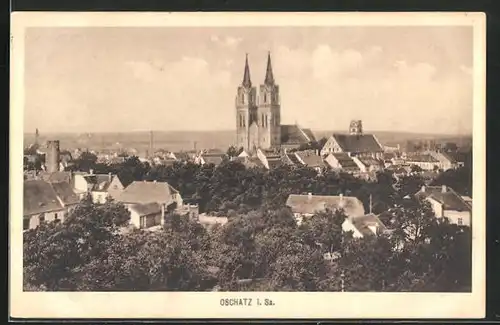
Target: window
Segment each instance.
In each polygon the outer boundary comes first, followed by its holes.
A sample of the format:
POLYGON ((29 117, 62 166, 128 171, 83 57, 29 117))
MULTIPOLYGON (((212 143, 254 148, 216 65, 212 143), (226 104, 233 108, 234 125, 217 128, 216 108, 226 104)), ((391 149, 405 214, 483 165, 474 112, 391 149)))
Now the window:
POLYGON ((264 103, 268 102, 267 101, 267 95, 268 94, 264 93, 264 103))
POLYGON ((463 225, 463 219, 462 218, 458 218, 458 225, 463 225))
POLYGON ((43 213, 41 214, 40 214, 38 218, 39 218, 39 224, 42 224, 45 220, 45 214, 43 213))
POLYGON ((30 218, 28 217, 29 218, 24 218, 23 221, 23 230, 28 230, 30 227, 30 218))
POLYGON ((262 114, 261 117, 261 124, 263 127, 265 122, 264 121, 264 114, 262 114))

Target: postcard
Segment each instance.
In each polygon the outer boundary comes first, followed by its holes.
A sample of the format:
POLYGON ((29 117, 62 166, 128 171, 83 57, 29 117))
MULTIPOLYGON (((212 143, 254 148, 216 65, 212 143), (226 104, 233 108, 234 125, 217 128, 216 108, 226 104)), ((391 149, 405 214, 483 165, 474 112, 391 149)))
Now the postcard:
POLYGON ((371 318, 479 318, 485 316, 485 139, 486 19, 484 13, 341 13, 227 12, 223 13, 75 12, 13 12, 11 41, 10 198, 10 315, 19 318, 117 318, 154 319, 371 318))

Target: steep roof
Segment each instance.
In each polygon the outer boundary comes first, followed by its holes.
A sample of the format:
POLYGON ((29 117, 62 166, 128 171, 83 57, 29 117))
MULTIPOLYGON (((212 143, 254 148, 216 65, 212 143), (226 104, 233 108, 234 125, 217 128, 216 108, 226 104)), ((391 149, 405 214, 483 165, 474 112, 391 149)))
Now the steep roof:
POLYGON ((471 211, 471 206, 458 194, 452 189, 448 187, 445 188, 445 193, 443 190, 443 186, 426 186, 424 192, 421 190, 415 194, 416 196, 422 198, 430 198, 435 200, 439 202, 443 205, 444 210, 465 211, 471 211))
POLYGON ((270 52, 268 54, 267 66, 266 69, 266 73, 264 83, 266 85, 274 85, 275 82, 272 69, 271 59, 270 52))
POLYGON ((374 135, 370 134, 355 135, 347 134, 332 134, 335 140, 344 152, 353 152, 357 153, 372 152, 382 152, 383 148, 379 144, 374 135))
POLYGON ((134 181, 121 192, 116 199, 117 201, 125 203, 148 204, 146 203, 156 202, 162 204, 168 204, 172 203, 172 195, 179 192, 171 186, 165 182, 158 182, 134 181))
POLYGON ((242 86, 246 88, 250 88, 252 85, 251 81, 250 72, 248 61, 248 54, 246 54, 245 62, 244 73, 242 84, 242 86))
POLYGON ((135 204, 129 207, 131 209, 136 212, 139 216, 148 216, 148 215, 161 213, 161 207, 158 203, 154 202, 150 202, 152 203, 140 204, 135 204))
POLYGON ((56 194, 63 203, 65 205, 73 205, 79 203, 79 198, 75 193, 69 183, 64 182, 60 182, 58 183, 53 183, 51 184, 56 194))
POLYGON ((334 210, 340 209, 342 208, 348 216, 360 216, 364 215, 364 208, 362 202, 355 197, 341 196, 332 196, 302 195, 290 194, 287 200, 286 205, 290 207, 294 213, 309 214, 313 214, 317 212, 323 211, 328 208, 334 210))
POLYGON ((296 125, 281 125, 281 143, 286 145, 287 144, 306 144, 310 142, 315 141, 315 137, 310 129, 303 129, 296 125))
POLYGON ((349 220, 360 233, 365 237, 372 236, 386 232, 387 228, 375 214, 369 214, 355 217, 350 217, 349 220), (369 228, 375 225, 377 233, 376 234, 369 228))
POLYGON ((62 210, 63 207, 59 200, 55 191, 51 184, 45 181, 41 180, 28 180, 24 181, 23 192, 23 215, 30 215, 58 210, 62 210))

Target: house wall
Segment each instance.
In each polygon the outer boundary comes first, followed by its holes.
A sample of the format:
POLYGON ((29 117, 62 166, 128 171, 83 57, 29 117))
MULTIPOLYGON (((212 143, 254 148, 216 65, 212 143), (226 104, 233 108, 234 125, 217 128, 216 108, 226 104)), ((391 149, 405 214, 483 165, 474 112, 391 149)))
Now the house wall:
POLYGON ((471 212, 467 211, 463 211, 445 210, 444 213, 444 217, 447 217, 451 223, 459 225, 467 226, 471 227, 471 212), (461 225, 459 222, 461 218, 461 225))
MULTIPOLYGON (((43 213, 44 215, 45 222, 50 222, 56 220, 56 218, 62 222, 63 220, 64 222, 64 218, 66 211, 66 209, 63 209, 59 210, 43 213)), ((28 216, 24 216, 23 219, 29 219, 29 228, 27 229, 33 229, 39 226, 40 224, 40 219, 41 213, 37 214, 36 214, 28 216)), ((23 223, 23 230, 27 230, 25 229, 24 228, 24 221, 23 223)))
POLYGON ((330 137, 325 144, 321 150, 321 155, 326 155, 330 153, 336 153, 343 152, 342 150, 332 135, 330 137))
POLYGON ((363 236, 356 228, 351 222, 349 219, 347 219, 343 222, 342 227, 343 231, 346 232, 352 231, 353 233, 353 237, 358 238, 362 238, 363 236))
POLYGON ((108 188, 108 193, 112 198, 116 198, 124 189, 124 187, 123 185, 117 176, 114 176, 108 188))
POLYGON ((431 207, 434 212, 436 217, 439 218, 443 217, 443 208, 441 203, 433 199, 429 198, 425 199, 431 204, 431 207))
POLYGON ((78 174, 73 176, 74 178, 74 189, 79 192, 87 192, 88 190, 88 186, 87 182, 83 176, 78 174))
POLYGON ((94 191, 92 192, 91 193, 92 200, 94 203, 98 203, 102 204, 106 203, 106 198, 110 195, 106 192, 102 191, 94 191))
MULTIPOLYGON (((137 212, 132 209, 128 209, 130 212, 131 217, 129 223, 137 228, 141 228, 141 217, 137 212)), ((162 216, 161 213, 155 213, 148 216, 146 217, 150 219, 155 219, 154 226, 160 225, 162 216)))

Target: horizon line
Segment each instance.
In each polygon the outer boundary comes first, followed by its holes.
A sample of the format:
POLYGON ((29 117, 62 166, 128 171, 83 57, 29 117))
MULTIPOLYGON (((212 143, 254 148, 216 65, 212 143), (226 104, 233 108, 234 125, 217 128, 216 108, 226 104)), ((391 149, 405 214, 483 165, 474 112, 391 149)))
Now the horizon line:
MULTIPOLYGON (((217 130, 213 129, 193 130, 160 130, 148 129, 120 131, 87 131, 89 132, 81 131, 57 131, 41 132, 38 128, 39 136, 44 138, 44 134, 70 134, 74 135, 79 134, 96 134, 131 133, 147 133, 151 132, 156 133, 179 133, 183 132, 188 133, 193 133, 236 132, 236 129, 221 129, 217 130)), ((426 132, 395 130, 369 130, 363 130, 363 134, 376 133, 399 133, 421 135, 455 136, 472 136, 474 132, 454 133, 442 133, 438 132, 434 133, 426 132)), ((349 133, 348 130, 339 130, 317 129, 307 128, 314 132, 319 132, 324 133, 328 132, 332 133, 349 133)), ((23 132, 23 135, 35 135, 36 131, 34 132, 23 132)))

